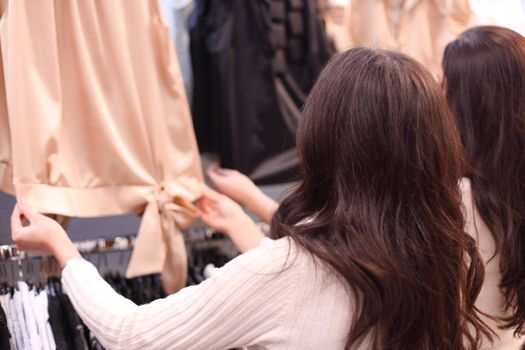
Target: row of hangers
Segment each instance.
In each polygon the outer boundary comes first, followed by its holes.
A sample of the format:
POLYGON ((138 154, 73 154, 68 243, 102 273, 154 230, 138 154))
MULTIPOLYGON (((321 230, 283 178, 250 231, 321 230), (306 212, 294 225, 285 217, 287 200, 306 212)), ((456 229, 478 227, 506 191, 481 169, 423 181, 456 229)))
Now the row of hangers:
MULTIPOLYGON (((101 253, 115 251, 121 251, 132 250, 135 240, 135 235, 128 235, 126 236, 119 236, 107 239, 86 240, 75 242, 73 242, 81 254, 101 253)), ((0 262, 17 261, 39 257, 49 257, 48 255, 35 253, 28 253, 20 250, 14 245, 0 245, 0 262)))
MULTIPOLYGON (((61 269, 54 257, 50 255, 34 253, 29 253, 19 250, 15 245, 0 245, 0 282, 12 282, 17 280, 40 284, 41 285, 46 283, 50 278, 59 276, 61 269)), ((135 241, 135 235, 129 235, 127 236, 119 236, 108 239, 87 240, 75 242, 75 245, 81 254, 88 260, 92 260, 93 256, 98 257, 94 265, 109 267, 106 253, 115 252, 120 253, 119 260, 122 266, 124 262, 124 255, 132 249, 135 241)))

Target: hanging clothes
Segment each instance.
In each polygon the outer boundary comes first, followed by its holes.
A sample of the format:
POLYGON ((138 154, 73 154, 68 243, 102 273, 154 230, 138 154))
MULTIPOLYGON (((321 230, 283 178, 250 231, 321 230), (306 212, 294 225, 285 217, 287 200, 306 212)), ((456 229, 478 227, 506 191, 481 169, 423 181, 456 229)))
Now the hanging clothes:
POLYGON ((30 334, 27 326, 26 319, 24 314, 23 301, 22 293, 16 289, 12 296, 12 300, 14 304, 14 323, 18 324, 18 328, 20 331, 19 336, 20 334, 21 339, 20 343, 23 345, 23 349, 31 349, 30 334))
POLYGON ((8 300, 6 296, 0 294, 0 306, 2 309, 0 313, 0 345, 2 345, 0 348, 11 349, 15 348, 16 341, 14 335, 14 328, 11 317, 9 315, 9 311, 8 300), (6 339, 8 340, 7 342, 10 346, 6 346, 6 339), (2 317, 4 317, 4 321, 2 321, 2 317))
MULTIPOLYGON (((35 287, 31 287, 25 282, 19 281, 9 288, 4 281, 0 286, 0 350, 44 350, 48 349, 67 350, 104 350, 98 341, 85 325, 74 308, 68 296, 63 292, 61 282, 58 277, 53 277, 48 280, 45 288, 38 291, 35 287), (9 300, 15 300, 21 312, 13 313, 9 307, 9 300), (12 327, 16 324, 17 328, 12 327)), ((131 299, 135 304, 140 305, 150 303, 155 300, 166 297, 161 279, 159 274, 150 275, 129 279, 118 273, 112 273, 105 276, 106 281, 119 293, 131 299)))
POLYGON ((11 334, 8 325, 8 320, 4 307, 5 307, 4 302, 0 303, 0 349, 4 349, 9 350, 11 349, 11 334))
POLYGON ((68 338, 71 342, 71 348, 78 350, 87 350, 89 349, 87 341, 86 331, 83 324, 81 320, 70 301, 67 295, 61 293, 58 297, 62 311, 65 315, 66 323, 68 327, 68 338))
POLYGON ((29 350, 57 350, 48 320, 45 315, 47 314, 47 294, 42 291, 38 292, 35 286, 30 287, 26 282, 18 281, 15 286, 8 287, 4 281, 0 289, 0 303, 1 309, 5 312, 0 312, 0 345, 0 349, 29 350), (9 345, 7 348, 4 340, 8 340, 9 345), (7 324, 7 328, 2 326, 7 324))
POLYGON ((0 0, 0 79, 0 189, 17 195, 19 201, 29 204, 37 211, 76 217, 91 217, 122 214, 135 211, 144 213, 128 271, 130 277, 163 271, 166 288, 171 292, 183 288, 186 271, 186 254, 180 229, 189 226, 196 213, 191 203, 199 197, 202 179, 200 160, 178 62, 169 37, 169 30, 161 15, 158 0, 124 1, 43 0, 36 2, 25 0, 0 0))
POLYGON ((22 309, 26 327, 28 332, 28 338, 31 349, 42 349, 42 339, 38 332, 36 319, 33 310, 32 303, 32 299, 28 285, 25 282, 21 281, 17 283, 17 291, 14 293, 20 293, 22 302, 22 309))
POLYGON ((252 0, 198 0, 190 20, 191 53, 194 72, 193 119, 201 151, 219 153, 222 166, 236 169, 258 180, 282 181, 290 177, 290 169, 297 167, 297 158, 294 151, 295 130, 301 107, 315 79, 330 55, 325 36, 319 20, 314 0, 252 0), (291 162, 271 160, 291 158, 291 162))
POLYGON ((60 300, 54 295, 50 295, 48 299, 48 307, 49 319, 53 335, 57 350, 65 350, 69 349, 71 345, 70 342, 71 338, 67 330, 67 322, 65 316, 63 312, 60 304, 60 300))
POLYGON ((18 319, 19 315, 17 310, 13 296, 9 295, 3 295, 7 302, 8 314, 6 314, 10 317, 12 326, 12 335, 14 339, 14 344, 15 349, 24 349, 24 336, 22 330, 22 326, 20 320, 18 319))
MULTIPOLYGON (((11 139, 8 117, 6 97, 6 93, 4 84, 0 83, 0 191, 1 190, 14 195, 12 160, 11 139)), ((0 82, 4 82, 5 81, 3 64, 1 55, 0 57, 0 82)), ((5 12, 5 9, 7 5, 7 0, 0 0, 0 16, 5 12)), ((0 51, 5 51, 4 44, 0 39, 0 51)), ((2 19, 0 18, 0 27, 1 27, 2 19)))
POLYGON ((421 63, 437 77, 441 75, 441 64, 443 52, 446 44, 457 37, 468 25, 471 19, 471 13, 468 0, 347 0, 343 24, 336 36, 336 44, 339 50, 344 50, 353 46, 369 46, 395 49, 410 55, 421 63))
POLYGON ((56 349, 56 345, 54 337, 51 328, 49 315, 48 308, 48 298, 46 290, 41 290, 37 297, 38 300, 34 303, 37 305, 40 304, 40 316, 42 328, 42 334, 45 334, 44 337, 47 341, 47 348, 52 349, 56 349))
MULTIPOLYGON (((51 349, 64 350, 104 350, 92 332, 82 322, 62 288, 59 264, 51 257, 21 257, 13 253, 10 246, 1 246, 0 250, 8 253, 0 255, 0 272, 4 271, 0 283, 0 308, 6 312, 4 318, 0 309, 0 345, 7 340, 13 350, 51 349), (37 281, 37 285, 23 281, 37 281)), ((129 279, 125 277, 124 273, 129 253, 129 242, 125 244, 122 236, 108 240, 90 241, 76 242, 77 247, 96 265, 98 269, 104 271, 104 279, 119 294, 130 300, 137 305, 147 304, 167 296, 160 274, 145 275, 129 279), (104 251, 99 250, 103 245, 104 251)), ((203 226, 196 226, 186 231, 188 254, 187 286, 197 284, 215 274, 218 269, 211 268, 223 266, 239 254, 232 242, 225 236, 203 226)), ((1 350, 8 348, 0 346, 1 350)))

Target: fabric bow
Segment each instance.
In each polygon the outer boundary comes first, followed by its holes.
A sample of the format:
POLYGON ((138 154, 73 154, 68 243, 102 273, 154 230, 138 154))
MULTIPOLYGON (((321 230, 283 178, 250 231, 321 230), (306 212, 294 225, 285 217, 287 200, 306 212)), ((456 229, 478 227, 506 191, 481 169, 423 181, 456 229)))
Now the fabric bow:
POLYGON ((172 194, 170 190, 160 185, 154 191, 145 209, 126 274, 126 278, 131 278, 160 272, 166 292, 172 294, 185 286, 187 267, 187 258, 184 240, 181 230, 188 227, 196 216, 197 211, 193 204, 179 195, 172 194))

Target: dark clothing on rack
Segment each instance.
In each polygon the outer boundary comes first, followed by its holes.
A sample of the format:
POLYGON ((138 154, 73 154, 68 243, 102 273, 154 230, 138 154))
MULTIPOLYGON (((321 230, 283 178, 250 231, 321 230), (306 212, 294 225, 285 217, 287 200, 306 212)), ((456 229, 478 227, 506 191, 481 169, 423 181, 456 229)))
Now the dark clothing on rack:
POLYGON ((69 298, 64 294, 59 295, 60 304, 65 315, 65 318, 67 322, 67 333, 69 334, 69 338, 71 342, 71 350, 89 350, 87 339, 88 339, 86 334, 84 325, 79 316, 75 310, 69 298))
POLYGON ((4 310, 0 304, 0 349, 4 349, 9 350, 11 349, 10 343, 11 335, 8 328, 8 323, 6 314, 4 310))
POLYGON ((57 350, 64 350, 73 349, 72 336, 69 330, 67 323, 68 322, 65 314, 61 305, 61 302, 58 296, 48 296, 48 308, 49 320, 55 340, 57 350))
POLYGON ((287 0, 198 0, 190 21, 191 49, 194 72, 194 90, 193 111, 194 125, 201 151, 211 151, 219 154, 222 166, 237 169, 244 173, 251 174, 263 163, 272 165, 272 169, 257 170, 258 173, 268 173, 268 177, 258 178, 259 182, 288 180, 297 173, 290 171, 298 165, 295 153, 293 163, 269 162, 281 154, 294 148, 295 132, 300 109, 309 90, 330 55, 326 39, 319 21, 314 0, 291 1, 287 0))
POLYGON ((141 305, 149 303, 157 299, 164 298, 166 295, 164 291, 160 275, 156 274, 127 279, 119 274, 107 274, 105 277, 106 282, 108 282, 115 291, 138 305, 141 305))
POLYGON ((60 301, 57 296, 48 296, 48 303, 49 323, 51 327, 57 348, 57 350, 67 350, 70 348, 70 344, 68 343, 69 335, 66 331, 66 320, 60 304, 60 301))

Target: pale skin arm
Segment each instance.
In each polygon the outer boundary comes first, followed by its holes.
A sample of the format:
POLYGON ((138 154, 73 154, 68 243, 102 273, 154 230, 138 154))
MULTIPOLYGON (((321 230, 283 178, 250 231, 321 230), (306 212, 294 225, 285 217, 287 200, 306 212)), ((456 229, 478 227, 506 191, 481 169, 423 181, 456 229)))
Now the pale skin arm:
POLYGON ((275 201, 262 192, 259 189, 256 193, 255 191, 250 198, 244 201, 244 205, 248 208, 263 221, 270 225, 273 215, 277 209, 278 205, 275 201))
POLYGON ((212 165, 207 171, 208 176, 218 191, 234 200, 254 213, 263 221, 270 224, 272 217, 278 206, 276 202, 265 194, 245 175, 235 170, 219 168, 217 165, 212 165))

